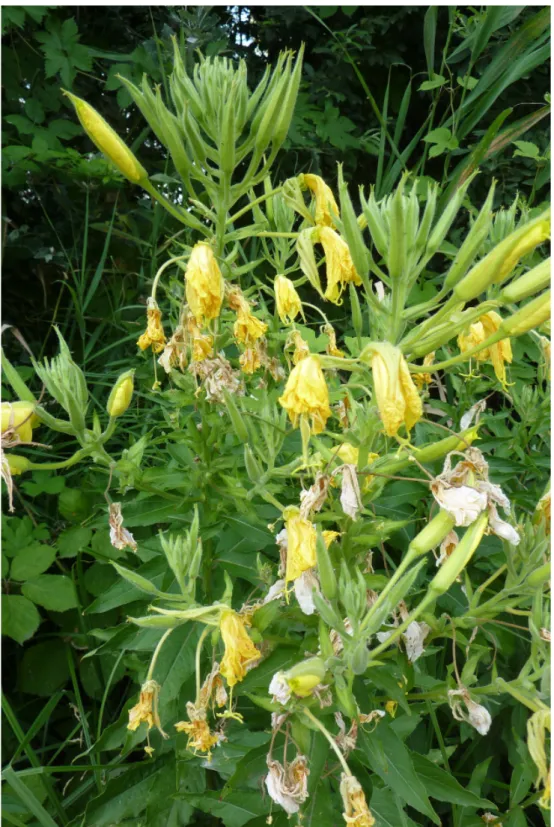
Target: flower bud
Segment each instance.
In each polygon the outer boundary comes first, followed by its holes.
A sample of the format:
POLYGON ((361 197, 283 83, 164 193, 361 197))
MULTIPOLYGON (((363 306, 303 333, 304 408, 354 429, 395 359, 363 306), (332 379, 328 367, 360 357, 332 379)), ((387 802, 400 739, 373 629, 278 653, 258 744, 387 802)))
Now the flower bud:
POLYGON ((12 431, 21 442, 32 442, 32 429, 39 421, 34 412, 36 405, 31 402, 18 400, 14 402, 1 402, 1 432, 12 431))
POLYGON ((312 657, 296 665, 282 675, 293 693, 300 697, 307 697, 312 694, 315 687, 322 682, 326 672, 324 663, 322 659, 318 657, 312 657))
POLYGON ((83 127, 91 139, 98 148, 119 170, 131 183, 140 183, 148 180, 148 173, 124 142, 97 111, 84 100, 64 90, 64 94, 70 99, 74 106, 78 117, 83 127))
POLYGON ((110 417, 114 418, 120 416, 125 413, 129 406, 132 398, 134 387, 134 370, 130 370, 122 374, 118 379, 112 389, 107 404, 107 411, 110 417))
POLYGON ((502 303, 514 303, 523 300, 549 286, 550 280, 550 258, 548 258, 506 287, 500 294, 498 298, 502 303))
POLYGON ((7 453, 3 455, 8 463, 10 472, 12 476, 16 476, 26 472, 33 465, 32 461, 25 457, 7 453))
POLYGON ((420 555, 424 554, 439 545, 454 527, 454 520, 452 516, 444 510, 441 509, 439 512, 424 529, 417 534, 410 544, 410 550, 420 555))
POLYGON ((454 291, 455 296, 466 303, 486 291, 491 284, 503 282, 511 273, 521 258, 530 252, 543 241, 549 238, 550 232, 550 211, 547 210, 532 221, 517 229, 490 251, 487 256, 477 263, 461 281, 455 286, 454 291))
POLYGON ((503 320, 498 331, 511 337, 516 337, 530 330, 538 327, 550 318, 551 312, 551 291, 549 290, 532 300, 513 315, 503 320))
POLYGON ((468 529, 459 543, 432 580, 428 587, 428 592, 433 593, 438 596, 446 592, 451 586, 470 560, 481 540, 488 523, 488 515, 486 511, 481 513, 468 529))
POLYGON ((330 558, 326 542, 322 532, 318 528, 316 544, 317 564, 317 568, 322 592, 325 598, 332 600, 336 597, 337 589, 337 581, 334 568, 330 558))

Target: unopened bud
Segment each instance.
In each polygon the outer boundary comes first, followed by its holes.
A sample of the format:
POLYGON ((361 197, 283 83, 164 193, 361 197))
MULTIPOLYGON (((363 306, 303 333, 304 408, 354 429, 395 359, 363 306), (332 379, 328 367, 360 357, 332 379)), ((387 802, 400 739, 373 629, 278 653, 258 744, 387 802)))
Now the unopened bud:
POLYGON ((488 512, 483 512, 469 527, 460 542, 435 575, 428 587, 428 592, 438 595, 445 593, 451 586, 467 564, 480 543, 488 523, 488 512))
POLYGON ((548 286, 550 282, 550 257, 519 278, 504 289, 500 294, 498 298, 503 303, 515 303, 537 293, 548 286))
POLYGON ((64 90, 64 94, 70 99, 74 106, 78 117, 83 127, 91 139, 103 154, 114 163, 121 173, 132 183, 139 183, 148 180, 148 173, 125 143, 96 110, 84 100, 64 90))
POLYGON ((5 454, 4 456, 9 466, 10 473, 14 476, 27 472, 33 464, 30 460, 25 457, 13 454, 5 454))
POLYGON ((439 512, 431 521, 410 543, 410 550, 420 555, 424 554, 439 545, 453 528, 455 523, 454 519, 446 511, 441 509, 439 512))
POLYGON ((125 413, 129 406, 132 398, 134 387, 134 370, 130 370, 122 374, 118 379, 112 389, 107 404, 107 411, 110 417, 114 418, 120 416, 125 413))
POLYGON ((550 318, 551 312, 551 291, 549 290, 532 300, 513 315, 503 320, 498 332, 509 337, 516 337, 530 330, 538 327, 550 318))
POLYGON ((326 672, 324 663, 322 659, 318 657, 312 657, 296 665, 283 674, 288 685, 294 694, 300 697, 307 697, 312 694, 315 687, 322 682, 326 672))

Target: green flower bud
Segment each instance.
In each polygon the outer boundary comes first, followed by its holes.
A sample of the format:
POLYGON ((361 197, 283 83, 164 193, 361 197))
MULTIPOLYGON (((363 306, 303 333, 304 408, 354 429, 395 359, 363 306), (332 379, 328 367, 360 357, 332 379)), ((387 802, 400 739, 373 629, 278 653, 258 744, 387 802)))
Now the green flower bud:
POLYGON ((469 527, 456 547, 440 568, 428 587, 428 593, 437 597, 446 592, 465 568, 480 543, 488 523, 488 512, 483 512, 469 527))
POLYGON ((312 694, 315 687, 322 682, 326 671, 324 663, 322 659, 318 657, 313 657, 299 663, 283 674, 283 676, 290 688, 298 697, 307 697, 312 694))
POLYGON ((337 591, 337 581, 333 565, 330 558, 326 543, 320 528, 318 526, 317 531, 316 547, 317 561, 317 567, 322 593, 327 600, 332 600, 336 597, 337 591))
POLYGON ((455 521, 447 512, 441 509, 439 512, 423 530, 417 534, 410 544, 410 550, 418 555, 424 554, 438 546, 454 527, 455 521))
POLYGON ((514 303, 524 299, 534 294, 547 287, 550 282, 550 268, 551 270, 550 258, 548 258, 506 287, 500 294, 498 298, 502 303, 514 303))
POLYGON ((112 389, 107 404, 107 411, 110 417, 114 418, 120 416, 125 413, 129 406, 132 398, 134 387, 134 370, 130 370, 122 374, 118 379, 112 389))

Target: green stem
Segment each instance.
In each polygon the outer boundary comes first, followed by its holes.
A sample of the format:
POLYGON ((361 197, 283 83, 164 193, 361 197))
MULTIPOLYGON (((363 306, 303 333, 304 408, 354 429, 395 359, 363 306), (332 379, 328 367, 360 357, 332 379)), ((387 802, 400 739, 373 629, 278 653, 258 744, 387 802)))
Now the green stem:
POLYGON ((187 254, 171 258, 162 265, 158 270, 153 281, 151 293, 151 297, 155 300, 157 288, 160 278, 164 271, 171 265, 179 261, 189 258, 190 254, 188 252, 187 254))
POLYGON ((310 720, 322 733, 327 740, 337 756, 346 775, 351 776, 353 775, 343 755, 332 736, 325 727, 313 714, 307 707, 303 707, 303 712, 310 720))
POLYGON ((201 686, 201 679, 200 666, 202 646, 206 638, 210 631, 210 627, 206 626, 201 634, 197 644, 195 657, 196 679, 196 697, 195 704, 198 705, 200 700, 201 686))
POLYGON ((175 627, 168 629, 163 635, 157 645, 153 655, 152 660, 150 664, 146 678, 146 681, 152 680, 152 678, 157 660, 163 645, 175 627))
POLYGON ((394 586, 405 572, 418 556, 418 554, 412 550, 409 550, 394 573, 371 607, 360 626, 360 635, 366 629, 369 623, 388 595, 394 586))
POLYGON ((253 207, 261 203, 265 200, 274 195, 282 191, 282 187, 280 186, 252 201, 247 205, 236 213, 228 218, 227 224, 233 224, 253 207))

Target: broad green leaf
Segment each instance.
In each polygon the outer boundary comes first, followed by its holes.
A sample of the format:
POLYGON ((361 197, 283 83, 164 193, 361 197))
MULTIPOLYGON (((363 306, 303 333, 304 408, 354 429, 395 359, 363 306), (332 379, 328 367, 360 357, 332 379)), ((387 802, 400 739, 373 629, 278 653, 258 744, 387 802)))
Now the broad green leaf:
POLYGON ((428 91, 442 86, 447 82, 444 76, 434 74, 432 80, 425 81, 418 87, 418 91, 428 91))
MULTIPOLYGON (((101 613, 138 600, 145 599, 144 594, 136 587, 120 578, 114 585, 109 588, 87 607, 86 614, 101 613)), ((167 570, 167 565, 164 560, 160 558, 156 558, 140 567, 138 571, 141 575, 151 581, 156 587, 161 586, 165 574, 167 570)))
POLYGON ((56 553, 55 548, 43 544, 35 543, 19 551, 12 562, 11 571, 11 578, 17 581, 23 581, 38 576, 47 570, 55 559, 56 553))
POLYGON ((371 734, 361 730, 358 735, 358 744, 364 755, 371 770, 377 773, 384 782, 388 786, 408 804, 431 819, 435 824, 440 825, 440 820, 429 801, 425 787, 419 778, 416 772, 408 750, 400 739, 387 724, 386 721, 381 721, 376 729, 371 734))
POLYGON ((221 820, 225 827, 242 827, 255 817, 269 812, 270 802, 269 796, 264 800, 259 792, 245 791, 237 791, 230 794, 222 801, 220 792, 208 790, 201 795, 191 794, 178 795, 180 798, 205 813, 210 814, 221 820))
POLYGON ((184 518, 182 509, 178 503, 171 503, 167 499, 159 497, 152 497, 152 498, 141 500, 137 500, 125 506, 124 518, 126 527, 150 526, 159 523, 166 523, 171 521, 190 522, 189 517, 184 518))
POLYGON ((43 574, 25 583, 22 588, 23 595, 35 603, 47 609, 60 612, 77 607, 78 603, 73 582, 70 578, 64 575, 53 575, 43 574))
POLYGON ((59 534, 56 542, 59 552, 59 556, 63 558, 75 557, 78 552, 90 544, 92 537, 92 532, 90 528, 76 526, 65 530, 59 534))
POLYGON ((478 797, 472 792, 462 787, 453 775, 434 764, 426 758, 416 753, 411 753, 413 765, 429 796, 438 800, 461 805, 490 809, 494 809, 494 803, 478 797))
POLYGON ((396 794, 390 789, 386 787, 381 789, 374 789, 369 802, 370 809, 376 820, 376 827, 410 827, 413 823, 407 816, 402 805, 402 802, 396 794))
POLYGON ((63 686, 69 677, 69 669, 66 652, 66 644, 58 640, 49 640, 32 646, 25 650, 19 669, 18 684, 20 690, 29 694, 47 697, 63 686))
POLYGON ((24 596, 14 595, 2 595, 2 634, 10 637, 21 644, 33 636, 40 623, 40 616, 34 604, 24 596))

